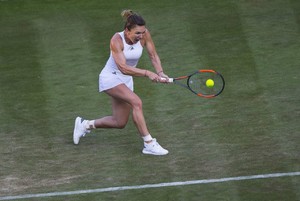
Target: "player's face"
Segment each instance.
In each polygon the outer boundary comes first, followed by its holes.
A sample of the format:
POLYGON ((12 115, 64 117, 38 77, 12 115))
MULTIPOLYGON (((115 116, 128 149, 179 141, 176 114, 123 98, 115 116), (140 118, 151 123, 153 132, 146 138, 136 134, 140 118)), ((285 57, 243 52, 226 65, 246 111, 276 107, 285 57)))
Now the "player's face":
POLYGON ((145 34, 146 30, 145 26, 137 26, 135 27, 129 31, 129 29, 127 33, 128 33, 127 36, 130 41, 134 44, 141 40, 142 39, 144 34, 145 34))

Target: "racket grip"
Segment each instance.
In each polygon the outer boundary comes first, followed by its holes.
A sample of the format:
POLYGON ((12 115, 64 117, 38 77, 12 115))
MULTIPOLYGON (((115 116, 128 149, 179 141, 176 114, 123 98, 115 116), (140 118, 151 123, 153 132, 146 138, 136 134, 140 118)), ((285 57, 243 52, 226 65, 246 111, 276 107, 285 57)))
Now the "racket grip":
POLYGON ((174 78, 159 78, 163 81, 166 81, 166 79, 168 83, 173 83, 174 82, 174 78))

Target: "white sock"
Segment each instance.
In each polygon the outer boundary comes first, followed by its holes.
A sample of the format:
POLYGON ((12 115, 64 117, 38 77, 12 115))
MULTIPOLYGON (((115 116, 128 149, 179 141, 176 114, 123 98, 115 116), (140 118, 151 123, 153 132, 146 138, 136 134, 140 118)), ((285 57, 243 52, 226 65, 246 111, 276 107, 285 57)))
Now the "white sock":
POLYGON ((142 137, 144 141, 144 142, 148 142, 152 140, 153 139, 151 135, 149 134, 147 135, 142 137))
POLYGON ((95 125, 95 120, 87 120, 86 125, 86 129, 91 130, 96 128, 95 125))

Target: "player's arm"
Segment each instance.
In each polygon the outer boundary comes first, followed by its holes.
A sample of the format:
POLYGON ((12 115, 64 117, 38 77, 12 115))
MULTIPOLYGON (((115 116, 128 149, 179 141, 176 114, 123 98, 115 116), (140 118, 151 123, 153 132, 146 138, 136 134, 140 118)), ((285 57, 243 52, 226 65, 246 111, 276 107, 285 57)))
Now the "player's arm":
POLYGON ((157 74, 163 77, 168 77, 168 76, 164 74, 163 69, 161 63, 161 61, 158 55, 153 41, 151 35, 149 31, 147 30, 145 33, 144 39, 145 41, 145 45, 149 56, 153 66, 155 69, 157 74))
POLYGON ((126 59, 123 52, 123 44, 121 36, 119 34, 115 34, 112 38, 110 44, 110 48, 112 52, 113 57, 119 69, 122 73, 126 75, 137 76, 147 76, 147 72, 148 73, 145 69, 134 68, 126 64, 126 59))

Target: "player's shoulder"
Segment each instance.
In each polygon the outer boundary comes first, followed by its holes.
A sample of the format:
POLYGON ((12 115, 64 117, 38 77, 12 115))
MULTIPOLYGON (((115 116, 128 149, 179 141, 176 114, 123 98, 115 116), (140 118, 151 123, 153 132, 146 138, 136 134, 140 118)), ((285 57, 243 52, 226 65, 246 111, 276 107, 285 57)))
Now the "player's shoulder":
POLYGON ((151 34, 149 30, 150 29, 146 29, 145 34, 144 32, 144 37, 147 38, 151 38, 151 34))
POLYGON ((112 42, 122 42, 122 38, 120 34, 117 32, 112 36, 111 41, 112 42))
POLYGON ((118 32, 116 33, 112 36, 112 37, 110 41, 110 46, 116 48, 121 48, 122 50, 123 46, 122 38, 118 32))
POLYGON ((143 37, 141 41, 142 46, 143 46, 148 42, 152 42, 152 39, 150 31, 147 29, 146 30, 143 37))

